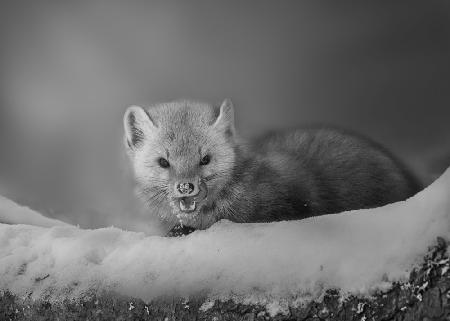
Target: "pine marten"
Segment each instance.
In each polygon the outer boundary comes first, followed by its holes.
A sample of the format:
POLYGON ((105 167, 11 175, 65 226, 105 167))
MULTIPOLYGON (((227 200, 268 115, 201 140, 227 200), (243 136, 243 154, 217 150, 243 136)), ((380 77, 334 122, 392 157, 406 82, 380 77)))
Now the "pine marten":
POLYGON ((137 193, 147 206, 150 215, 156 215, 169 226, 180 224, 197 229, 206 229, 222 218, 237 222, 266 222, 303 219, 308 217, 351 210, 376 207, 406 199, 419 191, 422 186, 405 165, 380 145, 364 137, 338 129, 323 127, 310 127, 270 133, 253 141, 246 142, 238 137, 234 124, 234 109, 230 100, 226 99, 219 107, 207 103, 184 100, 159 104, 146 108, 130 106, 124 115, 125 143, 134 173, 137 193))

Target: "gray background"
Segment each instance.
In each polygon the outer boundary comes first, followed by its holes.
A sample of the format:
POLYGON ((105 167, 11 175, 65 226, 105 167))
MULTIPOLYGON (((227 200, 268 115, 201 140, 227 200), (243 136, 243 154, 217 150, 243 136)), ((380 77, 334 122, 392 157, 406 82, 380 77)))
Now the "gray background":
POLYGON ((450 164, 450 2, 446 1, 259 1, 181 1, 2 1, 0 13, 0 184, 2 193, 49 214, 86 227, 93 227, 113 224, 140 230, 145 216, 136 214, 130 195, 130 184, 121 154, 122 114, 128 104, 144 104, 180 98, 194 98, 218 103, 227 96, 235 102, 238 128, 243 135, 250 136, 269 128, 283 128, 311 122, 329 123, 354 129, 384 144, 408 163, 428 184, 450 164))

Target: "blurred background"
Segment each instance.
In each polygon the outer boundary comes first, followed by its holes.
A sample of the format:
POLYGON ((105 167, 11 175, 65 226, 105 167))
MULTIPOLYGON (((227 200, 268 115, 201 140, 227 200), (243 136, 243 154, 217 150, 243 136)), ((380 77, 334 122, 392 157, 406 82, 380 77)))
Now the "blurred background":
POLYGON ((91 0, 69 1, 1 1, 0 19, 0 193, 47 214, 84 227, 115 226, 137 230, 151 230, 148 214, 136 209, 122 151, 122 115, 127 105, 152 103, 181 98, 193 98, 218 103, 225 97, 232 98, 236 108, 237 126, 243 136, 251 136, 270 128, 290 127, 306 123, 331 123, 361 132, 384 144, 406 161, 426 183, 430 183, 450 165, 450 2, 446 1, 274 1, 197 1, 99 1, 91 0))

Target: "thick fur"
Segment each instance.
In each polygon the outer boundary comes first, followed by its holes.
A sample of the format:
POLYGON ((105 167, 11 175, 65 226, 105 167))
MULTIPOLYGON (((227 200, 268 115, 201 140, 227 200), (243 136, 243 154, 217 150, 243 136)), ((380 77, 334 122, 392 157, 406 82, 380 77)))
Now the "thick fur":
POLYGON ((325 214, 379 206, 406 199, 421 190, 421 185, 402 163, 381 146, 363 137, 337 129, 313 127, 271 133, 252 142, 243 142, 237 136, 234 128, 233 107, 230 101, 226 99, 220 108, 205 103, 181 101, 155 105, 145 109, 135 106, 128 109, 124 117, 126 144, 136 178, 138 195, 143 199, 151 214, 155 214, 170 225, 175 225, 178 221, 195 228, 207 228, 220 219, 228 219, 235 222, 265 222, 298 219, 325 214), (173 183, 182 177, 195 177, 207 184, 208 196, 195 213, 181 216, 173 205, 173 183), (199 161, 205 153, 211 156, 211 162, 205 166, 199 166, 199 161), (170 161, 170 168, 163 168, 157 163, 160 156, 170 161))

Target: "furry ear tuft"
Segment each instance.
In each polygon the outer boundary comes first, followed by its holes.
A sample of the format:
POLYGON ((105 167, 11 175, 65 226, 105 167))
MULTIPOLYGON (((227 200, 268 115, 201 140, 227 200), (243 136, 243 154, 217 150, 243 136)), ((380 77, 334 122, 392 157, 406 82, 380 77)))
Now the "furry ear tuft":
POLYGON ((151 131, 155 126, 147 112, 141 107, 137 106, 129 106, 126 111, 123 118, 125 134, 126 143, 129 148, 136 148, 142 145, 144 139, 151 131))
POLYGON ((227 98, 222 103, 220 107, 220 111, 219 115, 213 125, 214 127, 225 131, 230 134, 234 135, 235 130, 234 125, 234 109, 233 104, 231 100, 227 98))

